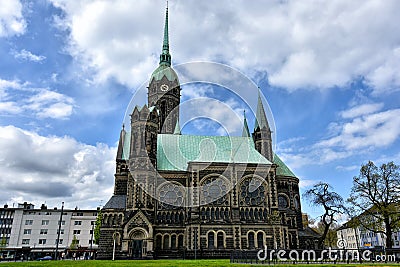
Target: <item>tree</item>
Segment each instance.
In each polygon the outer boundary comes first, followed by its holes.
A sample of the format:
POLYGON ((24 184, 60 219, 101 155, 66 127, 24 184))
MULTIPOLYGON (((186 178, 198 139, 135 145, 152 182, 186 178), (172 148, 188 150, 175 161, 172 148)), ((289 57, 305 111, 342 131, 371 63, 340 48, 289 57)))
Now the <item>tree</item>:
POLYGON ((0 251, 7 246, 7 240, 6 236, 3 236, 0 242, 0 251))
POLYGON ((321 217, 321 221, 323 228, 318 244, 318 248, 322 248, 328 235, 329 231, 332 227, 336 221, 336 216, 345 212, 344 200, 340 195, 332 191, 334 189, 328 184, 323 182, 319 182, 310 189, 306 191, 302 196, 310 201, 310 205, 315 206, 320 206, 324 209, 324 213, 321 217))
POLYGON ((75 236, 74 234, 73 239, 70 246, 70 250, 76 250, 78 247, 78 241, 76 235, 75 236))
POLYGON ((102 222, 102 214, 101 210, 100 210, 97 216, 95 224, 94 233, 94 243, 98 245, 99 244, 100 234, 100 229, 102 222))
POLYGON ((353 185, 348 202, 352 205, 351 214, 354 218, 355 223, 367 229, 376 233, 383 233, 386 237, 386 245, 388 249, 393 247, 392 233, 399 228, 400 220, 399 208, 400 194, 400 180, 399 167, 392 162, 387 163, 377 167, 371 160, 366 164, 361 166, 360 174, 353 178, 353 185))
MULTIPOLYGON (((339 224, 333 222, 328 231, 325 239, 324 244, 327 247, 335 247, 337 244, 337 229, 339 228, 339 224)), ((318 225, 313 225, 309 227, 313 229, 316 231, 316 232, 322 235, 325 229, 325 227, 322 221, 320 221, 316 224, 318 225)))

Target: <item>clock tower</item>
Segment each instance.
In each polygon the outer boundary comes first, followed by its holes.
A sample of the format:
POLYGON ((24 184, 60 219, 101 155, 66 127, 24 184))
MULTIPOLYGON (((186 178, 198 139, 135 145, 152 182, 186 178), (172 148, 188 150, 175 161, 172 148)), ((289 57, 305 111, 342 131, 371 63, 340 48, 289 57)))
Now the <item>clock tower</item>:
POLYGON ((180 86, 178 77, 175 71, 171 67, 171 56, 169 52, 168 16, 168 8, 167 6, 165 21, 163 45, 158 68, 152 73, 148 88, 148 104, 149 108, 156 107, 159 113, 159 133, 163 133, 172 134, 178 121, 179 117, 180 91, 180 86))

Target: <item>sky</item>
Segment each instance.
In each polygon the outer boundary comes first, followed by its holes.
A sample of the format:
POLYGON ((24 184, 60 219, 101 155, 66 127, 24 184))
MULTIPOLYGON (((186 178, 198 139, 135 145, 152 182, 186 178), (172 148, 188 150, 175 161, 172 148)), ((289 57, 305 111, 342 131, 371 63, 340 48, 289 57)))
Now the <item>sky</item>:
MULTIPOLYGON (((390 161, 400 164, 400 15, 400 0, 273 1, 223 0, 219 1, 171 0, 169 4, 170 49, 173 65, 204 61, 220 63, 231 67, 246 76, 259 86, 272 112, 275 125, 275 142, 276 152, 299 178, 302 192, 318 181, 328 182, 345 199, 349 196, 353 177, 359 173, 360 166, 371 160, 378 164, 390 161)), ((162 42, 166 1, 82 0, 78 1, 58 0, 0 0, 0 181, 1 185, 0 204, 31 202, 39 206, 42 202, 51 207, 60 206, 63 200, 68 208, 94 208, 107 202, 113 192, 116 149, 120 130, 130 101, 137 91, 144 86, 158 63, 162 42)), ((244 106, 233 96, 207 84, 189 84, 182 87, 182 101, 195 97, 215 97, 241 116, 244 106)), ((211 129, 218 134, 224 134, 213 121, 197 120, 182 128, 184 134, 211 129)), ((317 218, 321 211, 302 200, 302 210, 317 218)), ((230 121, 230 116, 221 117, 218 110, 211 107, 200 108, 223 120, 230 121)), ((233 122, 231 131, 240 135, 242 124, 233 122)), ((254 124, 254 118, 249 116, 250 129, 254 124)), ((256 93, 246 96, 256 100, 256 93)))

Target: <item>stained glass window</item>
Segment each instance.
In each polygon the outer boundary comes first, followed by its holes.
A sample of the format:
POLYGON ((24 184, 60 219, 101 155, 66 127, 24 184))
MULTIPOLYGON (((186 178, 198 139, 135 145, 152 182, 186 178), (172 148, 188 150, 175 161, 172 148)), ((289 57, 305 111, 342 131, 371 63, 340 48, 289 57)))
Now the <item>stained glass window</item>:
POLYGON ((202 205, 211 204, 211 203, 215 205, 229 205, 227 194, 228 192, 228 186, 227 184, 222 178, 218 177, 211 177, 206 180, 202 185, 201 192, 202 192, 202 196, 201 203, 202 205))
POLYGON ((240 204, 245 204, 251 206, 257 206, 261 204, 262 204, 265 199, 265 188, 261 181, 259 179, 251 178, 247 178, 241 185, 241 195, 242 203, 240 204))
POLYGON ((184 193, 183 186, 175 185, 177 184, 168 183, 160 188, 159 191, 160 200, 161 204, 164 208, 168 208, 179 207, 183 205, 184 203, 184 193))
POLYGON ((287 198, 283 195, 279 195, 278 198, 278 204, 279 208, 285 209, 286 208, 289 206, 288 203, 288 202, 287 198))

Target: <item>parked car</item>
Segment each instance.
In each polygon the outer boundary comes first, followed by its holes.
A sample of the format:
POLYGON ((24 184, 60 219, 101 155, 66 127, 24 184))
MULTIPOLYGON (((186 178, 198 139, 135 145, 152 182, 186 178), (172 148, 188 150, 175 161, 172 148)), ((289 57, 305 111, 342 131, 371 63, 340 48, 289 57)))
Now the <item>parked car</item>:
POLYGON ((39 261, 43 261, 52 260, 52 257, 50 256, 46 256, 44 257, 36 259, 39 261))

